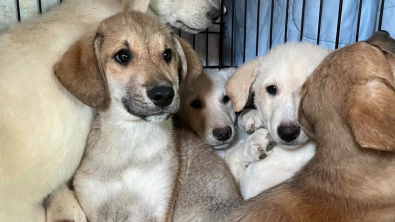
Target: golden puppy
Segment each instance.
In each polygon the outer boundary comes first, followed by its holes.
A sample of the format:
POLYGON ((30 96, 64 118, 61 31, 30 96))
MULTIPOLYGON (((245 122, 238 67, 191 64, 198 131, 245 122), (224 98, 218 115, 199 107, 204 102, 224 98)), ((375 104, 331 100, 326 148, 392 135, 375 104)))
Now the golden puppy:
POLYGON ((305 83, 301 94, 302 98, 299 109, 299 121, 308 134, 316 140, 316 154, 310 162, 292 178, 281 184, 256 196, 230 214, 227 221, 267 221, 271 222, 284 221, 331 222, 372 221, 395 221, 395 84, 394 80, 395 64, 395 42, 386 32, 378 32, 365 42, 359 42, 336 51, 327 56, 305 83))

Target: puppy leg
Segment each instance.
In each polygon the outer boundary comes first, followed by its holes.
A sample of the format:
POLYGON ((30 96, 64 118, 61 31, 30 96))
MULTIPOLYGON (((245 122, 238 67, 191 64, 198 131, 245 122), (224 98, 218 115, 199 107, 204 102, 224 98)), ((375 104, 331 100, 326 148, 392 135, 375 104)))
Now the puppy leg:
POLYGON ((73 191, 67 188, 67 186, 63 186, 60 190, 51 195, 45 205, 46 208, 47 222, 87 222, 85 214, 79 204, 77 200, 73 191))
POLYGON ((238 124, 241 129, 248 134, 252 134, 253 133, 258 129, 263 127, 263 123, 260 117, 259 112, 258 110, 250 109, 245 109, 247 110, 243 110, 238 119, 238 124))
POLYGON ((251 135, 249 136, 245 142, 240 144, 235 147, 225 156, 225 160, 228 166, 235 178, 238 184, 243 174, 245 169, 250 163, 258 161, 264 158, 272 153, 272 150, 276 143, 270 140, 270 136, 268 130, 261 128, 256 131, 251 135))

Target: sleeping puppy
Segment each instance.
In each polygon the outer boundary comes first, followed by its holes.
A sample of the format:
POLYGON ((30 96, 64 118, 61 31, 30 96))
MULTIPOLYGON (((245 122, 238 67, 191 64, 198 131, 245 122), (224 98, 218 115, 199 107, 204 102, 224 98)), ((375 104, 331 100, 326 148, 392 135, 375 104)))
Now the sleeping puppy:
POLYGON ((201 73, 201 63, 188 44, 171 34, 169 30, 155 19, 137 12, 117 14, 101 22, 97 30, 87 34, 70 47, 61 60, 54 66, 55 74, 63 85, 75 96, 88 105, 99 109, 88 138, 87 147, 80 166, 74 177, 74 186, 77 198, 89 221, 166 221, 178 170, 178 163, 173 140, 172 122, 170 118, 179 108, 178 83, 201 73), (186 77, 187 64, 195 63, 195 67, 191 65, 193 74, 186 77), (187 57, 184 53, 183 48, 190 50, 187 57), (179 77, 178 66, 182 69, 179 77))
POLYGON ((176 131, 177 139, 177 147, 181 157, 181 167, 177 191, 178 195, 174 211, 174 216, 173 221, 177 222, 192 221, 211 221, 215 222, 222 221, 229 213, 240 205, 243 201, 240 194, 239 189, 225 163, 215 152, 212 148, 212 145, 223 146, 231 141, 235 134, 233 123, 235 116, 229 100, 225 94, 224 86, 227 78, 225 76, 228 72, 220 71, 204 70, 194 83, 192 89, 183 87, 180 93, 180 110, 176 115, 175 122, 178 127, 176 131), (226 127, 234 129, 228 132, 227 139, 218 140, 215 136, 216 132, 226 127), (223 86, 220 88, 215 86, 221 85, 221 81, 223 86), (210 98, 219 98, 214 100, 210 98))
POLYGON ((256 195, 264 190, 274 186, 293 176, 303 165, 313 157, 315 151, 315 147, 297 121, 299 98, 298 94, 305 80, 330 51, 326 49, 309 43, 288 43, 276 47, 270 51, 263 57, 259 57, 241 66, 227 83, 226 88, 227 95, 231 98, 235 111, 240 111, 246 104, 250 91, 255 92, 255 105, 258 109, 244 111, 239 118, 239 125, 245 131, 251 133, 258 130, 251 135, 260 138, 252 145, 240 146, 232 151, 226 159, 233 173, 240 176, 240 187, 243 197, 247 199, 256 195), (258 163, 260 153, 251 151, 252 148, 263 150, 267 157, 258 163), (270 140, 278 145, 270 152, 267 146, 270 140), (249 162, 257 162, 251 164, 246 168, 249 162), (252 155, 245 155, 247 153, 252 155))
POLYGON ((292 178, 284 183, 262 193, 248 201, 229 216, 227 221, 265 221, 272 222, 281 221, 354 222, 361 221, 372 222, 395 221, 395 127, 395 42, 386 32, 378 32, 365 42, 359 42, 335 51, 328 55, 308 79, 302 88, 299 112, 299 120, 303 128, 316 142, 316 154, 311 161, 292 178))

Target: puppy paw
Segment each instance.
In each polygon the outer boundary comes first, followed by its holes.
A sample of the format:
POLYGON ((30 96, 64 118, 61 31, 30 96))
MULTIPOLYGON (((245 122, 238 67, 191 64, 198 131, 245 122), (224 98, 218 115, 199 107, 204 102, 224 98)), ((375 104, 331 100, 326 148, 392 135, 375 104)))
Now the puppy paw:
POLYGON ((270 135, 267 129, 259 128, 261 129, 256 130, 253 134, 249 136, 244 146, 244 154, 246 158, 247 162, 255 162, 261 160, 270 155, 273 151, 273 149, 276 144, 275 142, 271 140, 270 135))
POLYGON ((60 191, 52 195, 52 196, 49 200, 46 205, 46 221, 49 222, 87 222, 86 216, 75 197, 74 192, 70 190, 63 190, 65 191, 60 191))
POLYGON ((262 128, 263 124, 260 117, 259 112, 258 110, 247 109, 242 112, 239 117, 238 120, 239 127, 245 132, 249 134, 250 134, 254 133, 257 129, 262 128))

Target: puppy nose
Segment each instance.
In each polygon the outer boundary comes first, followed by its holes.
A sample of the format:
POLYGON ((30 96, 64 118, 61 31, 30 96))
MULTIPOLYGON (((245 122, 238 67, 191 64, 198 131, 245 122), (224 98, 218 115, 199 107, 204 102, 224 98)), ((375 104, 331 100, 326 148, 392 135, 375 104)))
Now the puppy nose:
POLYGON ((277 132, 280 138, 285 141, 288 142, 290 142, 294 140, 299 136, 300 132, 300 127, 296 125, 292 124, 293 125, 281 125, 277 128, 277 132))
POLYGON ((221 10, 219 9, 215 9, 217 8, 214 9, 207 13, 207 17, 213 22, 217 21, 221 15, 221 10))
POLYGON ((213 134, 216 139, 220 141, 225 141, 229 139, 231 137, 232 131, 231 127, 227 126, 228 127, 221 128, 217 128, 213 130, 213 134))
POLYGON ((172 103, 174 96, 174 91, 172 87, 168 86, 156 86, 148 91, 147 94, 148 96, 155 105, 160 107, 163 108, 167 107, 168 106, 172 103))

